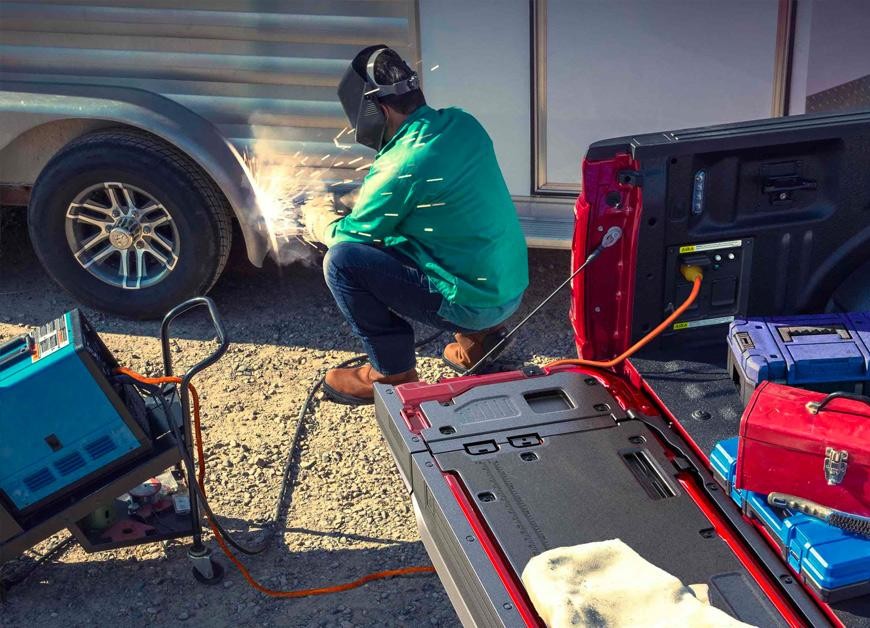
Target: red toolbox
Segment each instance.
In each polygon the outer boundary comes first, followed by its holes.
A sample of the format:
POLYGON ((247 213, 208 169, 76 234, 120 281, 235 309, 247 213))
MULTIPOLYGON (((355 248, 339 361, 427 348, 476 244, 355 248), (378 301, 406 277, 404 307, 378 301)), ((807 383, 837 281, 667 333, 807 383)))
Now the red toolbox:
POLYGON ((827 395, 764 381, 755 391, 743 415, 740 426, 740 443, 736 473, 737 488, 763 493, 780 492, 795 495, 849 513, 870 516, 870 400, 863 401, 856 397, 841 397, 842 393, 827 395))

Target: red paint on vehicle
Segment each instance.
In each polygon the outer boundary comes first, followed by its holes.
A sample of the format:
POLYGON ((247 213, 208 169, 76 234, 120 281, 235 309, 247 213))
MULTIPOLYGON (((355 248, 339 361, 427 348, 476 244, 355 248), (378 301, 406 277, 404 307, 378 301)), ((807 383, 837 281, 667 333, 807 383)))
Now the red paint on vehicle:
POLYGON ((639 223, 642 205, 641 187, 622 183, 618 177, 621 172, 638 170, 639 164, 627 154, 620 154, 610 160, 598 161, 584 160, 582 167, 583 191, 575 203, 576 226, 572 246, 572 269, 576 269, 600 243, 603 235, 610 227, 617 226, 623 230, 623 237, 613 246, 603 251, 597 260, 573 280, 570 316, 579 357, 585 359, 604 360, 618 355, 628 348, 631 338, 631 324, 639 223), (611 203, 618 194, 618 203, 611 203))

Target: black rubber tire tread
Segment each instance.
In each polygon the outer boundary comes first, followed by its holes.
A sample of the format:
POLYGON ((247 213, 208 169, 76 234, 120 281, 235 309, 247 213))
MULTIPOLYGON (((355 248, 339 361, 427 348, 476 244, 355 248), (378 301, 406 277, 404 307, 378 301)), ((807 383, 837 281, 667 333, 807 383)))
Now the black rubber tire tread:
MULTIPOLYGON (((215 233, 216 261, 211 272, 203 279, 195 290, 197 296, 205 294, 213 287, 226 265, 232 244, 232 211, 223 193, 199 165, 184 153, 167 142, 144 131, 126 127, 119 127, 99 130, 75 139, 55 154, 45 167, 34 185, 31 201, 31 207, 42 201, 41 183, 44 175, 55 165, 64 161, 70 154, 93 145, 110 143, 114 146, 127 148, 149 154, 163 161, 170 167, 189 179, 196 192, 204 201, 206 210, 214 219, 215 233)), ((136 318, 151 318, 161 316, 162 312, 141 313, 110 308, 116 313, 136 318)), ((54 280, 64 288, 69 289, 51 271, 37 249, 38 257, 54 280)), ((91 300, 90 304, 100 307, 91 300)), ((31 239, 35 235, 31 229, 31 239)))

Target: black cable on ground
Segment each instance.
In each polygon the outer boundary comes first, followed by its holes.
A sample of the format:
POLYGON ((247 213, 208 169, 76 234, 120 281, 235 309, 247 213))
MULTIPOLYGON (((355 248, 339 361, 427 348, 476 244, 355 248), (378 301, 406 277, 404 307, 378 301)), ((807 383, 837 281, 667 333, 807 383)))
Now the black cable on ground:
MULTIPOLYGON (((325 378, 325 372, 318 377, 310 389, 298 415, 282 476, 282 481, 273 516, 264 526, 265 535, 252 547, 238 541, 219 522, 208 502, 206 495, 196 480, 195 465, 175 423, 171 418, 171 409, 164 390, 160 386, 140 382, 128 376, 122 375, 118 378, 141 389, 159 401, 167 417, 171 432, 176 441, 192 487, 210 520, 226 542, 238 551, 248 555, 256 555, 264 552, 277 532, 290 504, 287 496, 292 486, 292 478, 293 464, 297 456, 303 426, 311 408, 317 392, 321 387, 325 378)), ((364 353, 343 361, 332 368, 345 368, 363 364, 368 358, 364 353)), ((415 344, 415 349, 420 349, 442 336, 444 332, 438 331, 415 344)))
POLYGON ((0 592, 6 592, 14 586, 22 583, 34 573, 39 566, 51 559, 61 555, 72 546, 75 540, 73 536, 71 535, 57 542, 41 555, 33 560, 32 564, 21 570, 22 573, 13 574, 12 578, 4 578, 0 579, 0 592))

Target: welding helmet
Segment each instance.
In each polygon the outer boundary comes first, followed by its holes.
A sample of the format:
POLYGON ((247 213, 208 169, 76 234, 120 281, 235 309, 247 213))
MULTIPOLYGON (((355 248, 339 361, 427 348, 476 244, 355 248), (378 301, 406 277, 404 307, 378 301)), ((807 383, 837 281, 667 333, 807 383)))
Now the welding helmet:
POLYGON ((386 128, 386 118, 378 103, 383 96, 400 95, 419 89, 419 76, 405 64, 409 74, 407 79, 391 84, 378 84, 374 76, 375 62, 382 53, 391 49, 384 45, 370 46, 361 51, 350 64, 339 84, 338 97, 352 127, 356 129, 356 141, 377 151, 382 147, 386 128))

